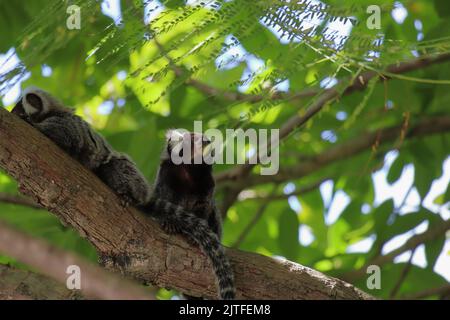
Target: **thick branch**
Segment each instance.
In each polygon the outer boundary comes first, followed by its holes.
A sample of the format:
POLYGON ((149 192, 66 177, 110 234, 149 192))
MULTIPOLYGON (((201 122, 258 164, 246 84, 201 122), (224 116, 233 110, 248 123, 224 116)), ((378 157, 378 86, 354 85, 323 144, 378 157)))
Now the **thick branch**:
MULTIPOLYGON (((371 148, 375 142, 384 143, 390 142, 401 136, 403 125, 388 128, 377 131, 364 134, 329 149, 315 156, 305 159, 297 165, 285 168, 281 168, 277 175, 272 176, 252 175, 243 180, 236 181, 236 185, 241 188, 252 186, 265 183, 282 182, 293 179, 298 179, 315 172, 337 161, 345 159, 365 151, 371 148)), ((406 134, 405 139, 407 139, 441 133, 450 132, 450 117, 442 116, 423 120, 411 128, 406 134)))
POLYGON ((33 238, 9 227, 0 221, 0 252, 4 253, 20 261, 37 269, 44 274, 55 279, 61 283, 66 283, 68 278, 67 269, 70 266, 78 266, 80 269, 81 290, 87 296, 105 299, 132 299, 147 300, 155 297, 148 292, 145 292, 142 288, 106 271, 105 270, 74 255, 57 248, 53 247, 41 240, 33 238))
POLYGON ((65 286, 54 280, 45 276, 28 271, 18 269, 5 265, 0 265, 0 300, 22 300, 26 299, 49 300, 65 300, 82 299, 82 297, 79 293, 79 291, 68 290, 65 286))
MULTIPOLYGON (((41 134, 21 120, 4 110, 0 109, 0 165, 12 176, 19 181, 20 190, 54 213, 64 222, 72 226, 95 246, 99 253, 103 264, 145 282, 149 282, 161 287, 169 287, 194 296, 216 297, 216 289, 213 273, 208 260, 198 249, 189 245, 180 237, 167 235, 155 223, 132 208, 124 208, 117 197, 91 173, 69 157, 41 134)), ((259 255, 229 249, 228 253, 235 273, 238 298, 265 299, 371 299, 371 296, 342 281, 324 275, 316 271, 288 261, 280 261, 259 255)))

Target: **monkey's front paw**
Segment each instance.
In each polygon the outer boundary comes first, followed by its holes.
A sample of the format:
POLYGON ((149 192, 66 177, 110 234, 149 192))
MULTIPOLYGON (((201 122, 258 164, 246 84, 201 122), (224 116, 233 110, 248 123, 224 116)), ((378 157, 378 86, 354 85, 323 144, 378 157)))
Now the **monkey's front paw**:
POLYGON ((130 207, 133 203, 133 199, 127 195, 120 195, 120 202, 123 207, 126 208, 130 207))
POLYGON ((198 247, 198 243, 193 239, 189 237, 184 237, 185 241, 192 246, 198 247))
POLYGON ((172 235, 173 234, 179 234, 180 232, 180 230, 178 226, 174 224, 167 221, 163 221, 162 223, 161 221, 161 226, 164 231, 168 234, 172 235))

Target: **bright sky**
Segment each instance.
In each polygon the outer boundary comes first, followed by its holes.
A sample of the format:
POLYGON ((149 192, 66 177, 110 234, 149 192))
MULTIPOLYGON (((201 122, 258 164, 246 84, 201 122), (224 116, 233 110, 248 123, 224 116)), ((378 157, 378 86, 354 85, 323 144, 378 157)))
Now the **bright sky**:
MULTIPOLYGON (((384 167, 373 175, 375 190, 375 205, 379 205, 387 199, 393 198, 396 205, 401 203, 407 191, 413 183, 414 175, 414 169, 413 165, 408 165, 397 182, 392 185, 388 184, 386 177, 390 167, 397 155, 396 151, 386 154, 384 167)), ((423 206, 436 213, 441 215, 443 219, 450 219, 450 211, 449 204, 441 208, 433 203, 434 199, 445 191, 450 182, 450 155, 443 165, 443 175, 434 181, 431 190, 423 202, 423 206)), ((342 191, 338 191, 332 196, 332 182, 326 182, 320 187, 325 202, 330 204, 329 211, 326 217, 327 224, 331 224, 337 219, 349 202, 349 197, 342 191)), ((247 68, 242 76, 242 80, 253 72, 257 72, 264 66, 264 62, 248 52, 241 46, 237 46, 217 59, 217 65, 228 61, 232 55, 239 55, 247 64, 247 68)), ((437 261, 435 271, 450 281, 450 240, 447 240, 443 251, 437 261)), ((387 253, 404 244, 413 235, 424 231, 427 227, 426 221, 414 230, 394 238, 384 246, 383 253, 387 253)), ((0 75, 14 68, 20 61, 12 48, 9 51, 0 55, 0 75)), ((102 4, 102 9, 105 15, 112 17, 116 22, 121 19, 119 0, 105 0, 102 4)), ((21 81, 2 96, 3 105, 10 105, 19 98, 21 81)), ((421 202, 417 192, 414 188, 407 199, 401 213, 402 215, 418 206, 421 202)), ((147 5, 145 19, 147 23, 162 10, 162 5, 157 1, 152 1, 147 5)), ((371 246, 375 239, 371 237, 349 247, 348 252, 366 252, 371 246)), ((397 6, 392 12, 392 16, 397 23, 402 24, 409 13, 398 1, 397 6)), ((314 237, 310 229, 306 226, 301 226, 299 242, 306 246, 313 241, 314 237)), ((415 264, 422 267, 426 266, 426 261, 423 244, 416 251, 412 261, 415 264)), ((344 24, 336 20, 329 27, 334 30, 339 30, 340 35, 348 35, 351 30, 351 23, 344 24)), ((294 197, 289 199, 289 203, 293 210, 301 213, 301 207, 298 199, 294 197)), ((422 39, 422 21, 416 20, 415 24, 418 40, 422 39)), ((407 252, 396 258, 395 262, 407 261, 411 253, 407 252)), ((284 81, 278 85, 279 90, 289 91, 289 81, 284 81)), ((45 76, 50 76, 52 72, 50 67, 44 65, 41 72, 45 76)), ((336 139, 331 130, 321 135, 325 139, 336 139)), ((322 87, 333 85, 335 80, 327 78, 322 83, 322 87)), ((295 188, 293 184, 288 184, 284 192, 290 192, 295 188)), ((111 108, 105 105, 101 105, 106 114, 111 108)), ((309 21, 310 25, 318 24, 321 20, 309 21)), ((346 114, 337 114, 338 118, 346 119, 346 114)), ((272 32, 279 37, 281 35, 272 27, 272 32)), ((245 90, 245 86, 241 86, 240 90, 245 90)), ((371 209, 367 204, 366 209, 371 209)))

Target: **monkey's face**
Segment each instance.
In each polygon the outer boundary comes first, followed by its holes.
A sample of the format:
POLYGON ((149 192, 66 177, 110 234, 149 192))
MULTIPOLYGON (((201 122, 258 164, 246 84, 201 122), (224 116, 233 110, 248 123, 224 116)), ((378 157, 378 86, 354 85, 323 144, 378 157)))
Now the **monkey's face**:
POLYGON ((169 130, 166 135, 167 145, 165 152, 167 157, 162 158, 171 159, 176 165, 180 163, 179 159, 183 159, 183 164, 204 164, 204 159, 211 151, 209 146, 211 142, 207 137, 202 134, 184 131, 184 132, 176 130, 169 130))

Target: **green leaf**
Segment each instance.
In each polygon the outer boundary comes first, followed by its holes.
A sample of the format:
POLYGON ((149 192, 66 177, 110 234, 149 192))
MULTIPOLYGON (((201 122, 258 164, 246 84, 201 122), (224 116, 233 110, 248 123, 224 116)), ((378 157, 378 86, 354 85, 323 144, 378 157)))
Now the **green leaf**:
POLYGON ((436 11, 441 18, 445 18, 450 16, 450 7, 447 0, 434 0, 434 4, 436 11))
MULTIPOLYGON (((405 279, 404 280, 396 297, 400 297, 423 291, 429 289, 439 287, 448 283, 446 279, 440 275, 415 265, 411 265, 405 279)), ((398 263, 396 264, 390 264, 384 265, 381 269, 381 289, 370 291, 369 292, 385 299, 391 298, 391 292, 397 284, 407 264, 408 263, 398 263)), ((366 277, 355 284, 361 288, 367 290, 366 283, 366 277)))
POLYGON ((161 3, 168 8, 176 9, 177 8, 185 5, 185 0, 165 0, 161 1, 161 3))
POLYGON ((328 243, 327 254, 333 255, 340 253, 344 253, 347 248, 348 242, 346 238, 347 233, 351 230, 349 225, 342 219, 338 219, 334 224, 329 227, 328 232, 328 243))
POLYGON ((302 207, 302 210, 300 214, 300 222, 310 226, 315 237, 315 243, 320 250, 325 250, 327 245, 327 227, 325 223, 324 214, 324 210, 322 198, 319 191, 315 191, 306 195, 305 195, 300 199, 302 207))
POLYGON ((429 241, 425 244, 425 251, 427 262, 427 267, 431 269, 433 269, 435 264, 445 245, 446 239, 445 235, 442 235, 436 239, 429 241))
POLYGON ((392 184, 400 178, 403 172, 405 166, 405 162, 403 157, 400 154, 394 161, 390 168, 388 173, 387 178, 388 183, 392 184))
POLYGON ((449 186, 448 184, 447 189, 444 194, 444 199, 443 204, 449 202, 450 200, 450 184, 449 186))
POLYGON ((422 211, 410 213, 399 216, 396 217, 394 223, 386 228, 383 232, 383 241, 386 241, 394 237, 405 233, 413 229, 423 222, 427 220, 430 216, 428 212, 424 210, 422 211))
POLYGON ((281 214, 279 220, 279 233, 278 242, 280 247, 280 251, 282 255, 286 257, 287 259, 296 261, 298 257, 299 253, 300 244, 299 243, 299 223, 298 218, 296 213, 291 210, 284 210, 281 214))
MULTIPOLYGON (((444 232, 444 234, 431 241, 427 241, 425 244, 425 253, 427 261, 427 268, 433 270, 435 263, 439 256, 442 252, 445 245, 446 240, 446 236, 444 232)), ((444 222, 440 215, 436 214, 430 215, 429 228, 431 229, 444 222)))
POLYGON ((415 161, 414 166, 415 171, 414 176, 414 183, 422 199, 424 199, 428 193, 430 189, 432 181, 436 178, 433 174, 430 174, 430 167, 428 166, 426 167, 421 164, 415 161))
POLYGON ((386 231, 389 227, 387 224, 388 220, 394 209, 394 203, 392 199, 386 201, 379 206, 373 210, 372 214, 374 218, 375 222, 375 230, 377 233, 381 233, 386 232, 386 231))
POLYGON ((441 194, 437 196, 436 197, 433 201, 434 204, 441 206, 445 205, 446 203, 450 201, 450 184, 445 191, 441 194))

